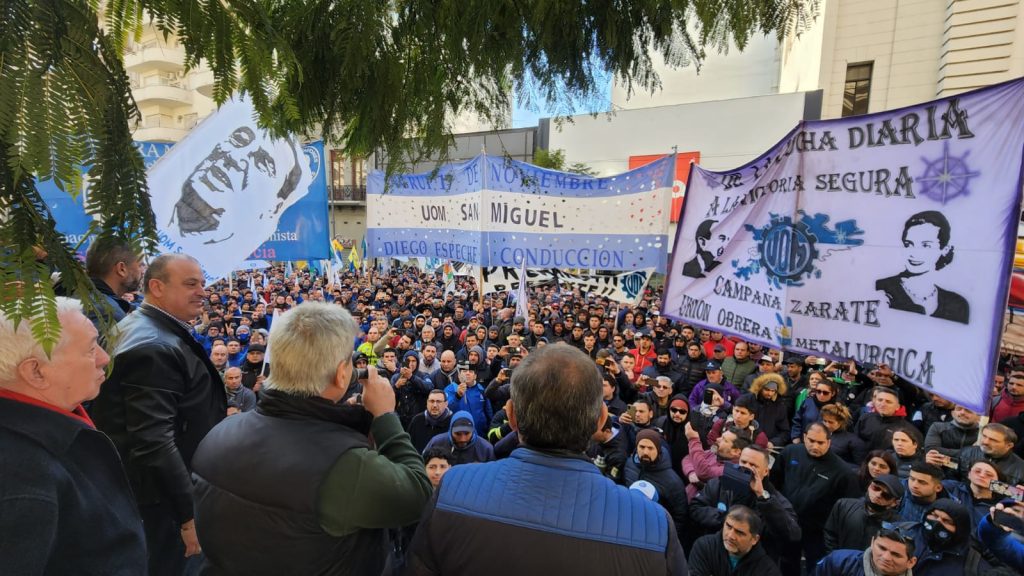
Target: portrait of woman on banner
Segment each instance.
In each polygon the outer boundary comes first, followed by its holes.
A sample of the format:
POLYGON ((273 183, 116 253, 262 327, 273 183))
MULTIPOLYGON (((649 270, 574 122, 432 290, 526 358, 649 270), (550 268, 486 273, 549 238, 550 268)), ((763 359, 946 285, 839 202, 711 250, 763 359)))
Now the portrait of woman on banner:
POLYGON ((911 216, 904 225, 902 236, 905 258, 904 271, 894 276, 877 280, 875 289, 885 292, 890 308, 929 316, 966 324, 969 322, 969 303, 960 294, 941 288, 936 284, 935 273, 950 264, 954 257, 954 247, 950 243, 951 227, 945 216, 937 211, 924 211, 911 216))

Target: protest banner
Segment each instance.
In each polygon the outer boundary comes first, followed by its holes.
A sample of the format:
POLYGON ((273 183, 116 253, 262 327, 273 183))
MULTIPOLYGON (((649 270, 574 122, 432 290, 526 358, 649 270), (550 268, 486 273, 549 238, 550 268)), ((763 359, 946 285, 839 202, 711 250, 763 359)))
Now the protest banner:
POLYGON ((449 259, 482 266, 520 266, 524 259, 530 268, 577 268, 611 270, 665 269, 668 226, 675 157, 671 155, 624 174, 607 177, 592 177, 548 170, 511 159, 482 155, 463 163, 444 165, 438 172, 396 176, 386 183, 383 171, 372 172, 368 181, 368 240, 370 256, 385 258, 407 256, 449 259))
POLYGON ((796 352, 873 364, 885 363, 913 385, 985 413, 1000 334, 1020 210, 1022 152, 1024 148, 1024 79, 911 107, 844 119, 803 122, 764 155, 734 171, 714 172, 693 165, 668 275, 663 312, 672 318, 726 332, 751 341, 796 352))
POLYGON ((272 238, 285 211, 307 195, 312 173, 301 146, 294 139, 273 138, 257 126, 251 102, 235 97, 197 126, 149 169, 148 176, 152 205, 158 226, 159 251, 191 254, 199 260, 208 284, 224 277, 240 262, 252 256, 261 259, 283 259, 280 255, 254 252, 264 241, 272 238))
MULTIPOLYGON (((627 304, 636 304, 654 272, 653 268, 641 270, 619 273, 578 274, 556 269, 525 269, 526 286, 530 287, 539 285, 556 284, 568 289, 578 288, 582 293, 605 296, 614 301, 627 304)), ((522 270, 511 267, 487 267, 482 269, 482 293, 509 292, 521 290, 522 270)))

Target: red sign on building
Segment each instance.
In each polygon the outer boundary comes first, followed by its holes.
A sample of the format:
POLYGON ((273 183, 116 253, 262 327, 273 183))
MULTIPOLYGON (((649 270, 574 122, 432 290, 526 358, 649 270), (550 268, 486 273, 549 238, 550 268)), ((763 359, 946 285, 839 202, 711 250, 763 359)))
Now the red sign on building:
MULTIPOLYGON (((676 171, 672 191, 672 202, 670 218, 671 223, 678 222, 685 192, 686 184, 690 169, 690 162, 699 163, 700 159, 700 152, 678 152, 676 162, 676 171)), ((630 156, 628 168, 631 170, 667 156, 664 154, 646 155, 630 156)))

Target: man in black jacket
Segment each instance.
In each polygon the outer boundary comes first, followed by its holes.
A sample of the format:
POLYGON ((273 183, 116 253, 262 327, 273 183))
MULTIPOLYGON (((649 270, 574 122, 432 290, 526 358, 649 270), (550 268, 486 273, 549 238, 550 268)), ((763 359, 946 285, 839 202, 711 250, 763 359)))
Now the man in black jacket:
POLYGON ((759 544, 763 523, 758 514, 746 506, 734 505, 726 514, 721 532, 704 536, 695 542, 689 558, 690 576, 777 576, 781 574, 777 565, 768 556, 759 544))
POLYGON ((165 254, 154 259, 144 275, 145 303, 118 324, 120 335, 114 353, 114 370, 92 406, 92 416, 98 428, 109 436, 119 451, 140 509, 146 533, 150 575, 181 575, 186 556, 198 554, 200 550, 193 519, 193 488, 190 476, 191 460, 201 440, 227 413, 226 395, 220 376, 200 344, 194 339, 188 322, 198 317, 202 311, 205 279, 198 262, 189 255, 165 254))
POLYGON ((436 435, 447 433, 449 429, 452 413, 448 407, 446 395, 443 389, 434 389, 428 394, 426 410, 414 416, 407 427, 412 443, 417 452, 422 453, 429 441, 436 435))
POLYGON ((860 498, 843 498, 837 501, 832 509, 825 526, 824 537, 826 551, 830 552, 840 549, 862 550, 868 547, 884 522, 895 522, 899 520, 898 508, 905 492, 902 482, 895 475, 885 474, 874 478, 869 484, 866 495, 860 498))
POLYGON ((638 431, 636 439, 636 453, 627 460, 623 479, 626 487, 640 480, 648 481, 657 488, 658 496, 657 501, 666 509, 676 524, 677 535, 686 535, 687 516, 687 500, 684 483, 673 470, 668 458, 668 448, 663 445, 660 432, 651 428, 638 431))
POLYGON ((146 572, 146 548, 142 524, 118 455, 104 434, 96 430, 80 404, 98 394, 109 357, 97 343, 97 330, 83 314, 79 301, 60 297, 55 300, 62 338, 47 358, 24 321, 16 328, 0 311, 0 347, 5 357, 0 365, 0 501, 0 572, 7 574, 97 574, 121 576, 135 576, 146 572))
POLYGON ((784 548, 801 540, 801 531, 797 516, 791 504, 767 479, 769 471, 769 456, 766 450, 753 444, 743 449, 738 464, 751 472, 750 484, 743 490, 722 489, 722 477, 712 478, 689 504, 690 517, 696 527, 707 533, 714 533, 722 528, 726 510, 736 505, 743 505, 755 511, 763 522, 762 545, 769 556, 778 558, 784 548))
POLYGON ((788 445, 776 459, 772 478, 774 483, 792 504, 799 518, 802 532, 802 547, 793 547, 782 556, 781 566, 784 575, 795 576, 800 575, 800 561, 801 551, 805 555, 808 567, 812 567, 824 554, 823 530, 828 515, 838 499, 857 494, 855 478, 848 465, 839 457, 830 451, 831 433, 821 422, 814 422, 808 426, 803 435, 803 443, 788 445))

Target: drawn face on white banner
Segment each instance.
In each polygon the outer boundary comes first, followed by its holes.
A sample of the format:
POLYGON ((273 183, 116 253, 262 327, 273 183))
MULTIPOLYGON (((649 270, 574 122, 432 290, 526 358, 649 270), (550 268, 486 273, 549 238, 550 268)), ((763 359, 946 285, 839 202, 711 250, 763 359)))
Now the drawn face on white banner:
POLYGON ((278 216, 295 191, 302 176, 297 147, 287 140, 272 141, 263 131, 247 126, 240 126, 230 133, 226 140, 217 144, 182 184, 181 197, 173 209, 178 230, 182 236, 197 234, 204 238, 204 244, 218 244, 230 238, 239 231, 235 208, 246 204, 261 207, 260 219, 278 216))

